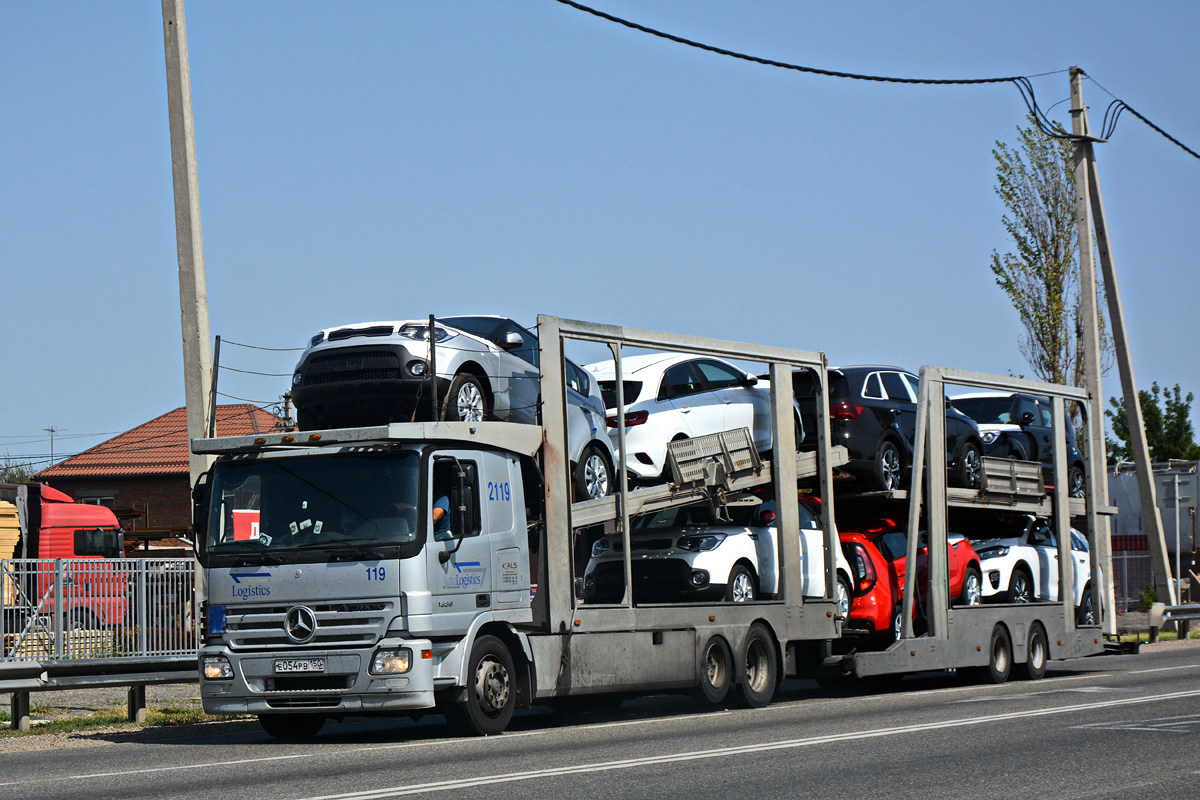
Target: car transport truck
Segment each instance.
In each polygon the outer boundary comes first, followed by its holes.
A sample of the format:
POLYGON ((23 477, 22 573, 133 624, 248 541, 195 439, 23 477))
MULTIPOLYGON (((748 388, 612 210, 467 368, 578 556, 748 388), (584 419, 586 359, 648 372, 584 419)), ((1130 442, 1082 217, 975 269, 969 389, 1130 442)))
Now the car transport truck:
MULTIPOLYGON (((1029 614, 999 606, 982 609, 995 617, 959 624, 967 609, 948 610, 938 552, 945 553, 944 454, 932 448, 928 497, 917 489, 863 502, 907 503, 911 513, 929 517, 931 603, 926 631, 907 623, 904 639, 880 653, 843 647, 834 554, 838 546, 832 470, 846 461, 844 449, 830 447, 826 394, 817 408, 817 449, 799 453, 781 447, 761 458, 745 428, 671 443, 671 482, 631 491, 622 467, 616 495, 573 503, 566 443, 565 343, 605 344, 614 356, 618 412, 624 416, 621 358, 624 347, 672 350, 765 364, 770 375, 773 442, 795 442, 791 373, 796 368, 814 370, 824 380, 825 359, 820 353, 652 332, 540 316, 541 425, 500 422, 415 422, 192 441, 193 451, 218 457, 195 487, 196 546, 207 582, 199 665, 204 710, 214 714, 256 714, 266 731, 279 739, 312 737, 327 720, 355 715, 442 713, 461 731, 478 735, 501 733, 518 707, 609 693, 694 692, 708 703, 768 704, 785 676, 902 673, 937 668, 994 668, 999 654, 1024 659, 1033 621, 1058 659, 1101 651, 1099 629, 1080 632, 1054 607, 1029 614), (630 518, 676 506, 706 502, 719 519, 727 502, 765 487, 773 490, 778 578, 775 593, 749 602, 640 603, 630 589, 641 555, 632 547, 630 518), (798 481, 823 498, 823 595, 803 595, 798 500, 798 481), (626 591, 601 603, 588 603, 580 587, 591 544, 606 534, 620 536, 626 591), (1007 649, 987 646, 997 624, 1013 629, 1007 649), (904 660, 897 646, 914 651, 904 660)), ((955 489, 957 502, 978 505, 1015 501, 1013 493, 955 489)), ((1053 498, 1026 502, 1046 513, 1053 498)), ((932 407, 922 373, 922 410, 932 407)))

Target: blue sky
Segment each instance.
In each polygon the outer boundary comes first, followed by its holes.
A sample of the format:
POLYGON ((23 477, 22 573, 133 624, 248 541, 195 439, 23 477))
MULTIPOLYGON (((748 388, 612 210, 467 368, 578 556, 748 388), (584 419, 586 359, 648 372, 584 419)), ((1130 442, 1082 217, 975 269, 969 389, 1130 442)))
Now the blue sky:
MULTIPOLYGON (((227 340, 273 348, 301 347, 320 327, 356 321, 470 313, 504 313, 532 325, 539 314, 823 351, 832 364, 871 361, 1029 375, 1017 348, 1018 318, 988 270, 991 252, 1008 250, 990 155, 996 140, 1012 141, 1026 111, 1015 88, 901 86, 822 78, 746 63, 647 37, 548 0, 451 2, 267 3, 191 2, 187 14, 211 330, 227 340)), ((161 4, 141 3, 3 3, 0 10, 0 267, 3 280, 4 379, 0 382, 0 457, 45 458, 54 426, 56 456, 79 451, 184 403, 161 4)), ((677 35, 776 60, 850 72, 933 79, 1032 75, 1039 103, 1069 128, 1067 67, 1080 64, 1092 79, 1083 88, 1097 128, 1111 92, 1193 148, 1200 151, 1200 5, 1189 2, 840 3, 592 0, 597 8, 677 35)), ((1138 380, 1200 389, 1194 317, 1199 304, 1200 163, 1128 114, 1097 155, 1138 380)), ((298 353, 224 347, 222 365, 259 373, 290 373, 298 353)), ((277 401, 289 379, 221 372, 221 391, 255 401, 277 401)), ((1104 383, 1104 396, 1118 394, 1115 369, 1104 383)))

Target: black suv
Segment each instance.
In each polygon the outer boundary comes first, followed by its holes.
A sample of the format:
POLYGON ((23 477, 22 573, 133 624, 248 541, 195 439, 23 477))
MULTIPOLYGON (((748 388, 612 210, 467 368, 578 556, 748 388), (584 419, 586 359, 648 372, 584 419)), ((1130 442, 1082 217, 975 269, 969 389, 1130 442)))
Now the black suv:
MULTIPOLYGON (((1051 404, 1047 397, 1021 393, 979 392, 954 397, 955 407, 978 422, 986 455, 1041 462, 1047 487, 1054 483, 1053 433, 1051 404)), ((1076 443, 1076 437, 1070 414, 1065 414, 1068 471, 1067 478, 1070 497, 1083 497, 1085 493, 1085 463, 1076 443)))
MULTIPOLYGON (((848 449, 849 461, 842 470, 870 490, 889 490, 902 488, 910 483, 916 424, 919 379, 911 373, 896 367, 857 365, 828 370, 831 446, 843 445, 848 449)), ((947 467, 951 484, 967 488, 980 488, 984 447, 979 428, 973 420, 947 403, 945 419, 947 467)), ((793 389, 808 430, 816 430, 815 399, 820 392, 815 373, 807 369, 795 369, 793 373, 793 389)))

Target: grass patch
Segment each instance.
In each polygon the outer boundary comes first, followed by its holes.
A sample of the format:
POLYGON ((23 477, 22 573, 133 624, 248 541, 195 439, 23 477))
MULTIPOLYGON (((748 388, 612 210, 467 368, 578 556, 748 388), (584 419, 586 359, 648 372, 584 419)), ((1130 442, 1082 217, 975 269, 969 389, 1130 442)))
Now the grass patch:
MULTIPOLYGON (((187 705, 172 705, 148 708, 146 722, 141 724, 129 722, 124 704, 115 704, 110 708, 94 712, 86 716, 69 716, 52 719, 33 725, 29 731, 0 730, 0 742, 4 739, 34 735, 77 733, 106 729, 133 730, 233 719, 233 717, 206 715, 199 706, 187 705)), ((0 721, 7 723, 12 720, 7 713, 0 712, 0 721)))
MULTIPOLYGON (((1141 641, 1144 642, 1149 642, 1149 635, 1148 631, 1134 632, 1124 633, 1119 636, 1119 641, 1124 643, 1141 641)), ((1180 638, 1177 633, 1173 631, 1169 632, 1160 632, 1158 640, 1163 642, 1170 641, 1176 641, 1180 638)), ((1194 625, 1188 636, 1188 640, 1200 640, 1200 629, 1196 629, 1194 625)))

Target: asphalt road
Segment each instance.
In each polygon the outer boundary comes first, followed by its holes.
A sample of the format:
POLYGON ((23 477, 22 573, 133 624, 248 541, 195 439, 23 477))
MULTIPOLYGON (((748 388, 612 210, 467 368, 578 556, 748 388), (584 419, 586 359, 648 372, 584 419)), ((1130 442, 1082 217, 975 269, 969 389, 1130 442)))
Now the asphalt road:
POLYGON ((960 798, 963 794, 1058 799, 1195 797, 1200 786, 1200 648, 1183 642, 1180 647, 1148 649, 1137 656, 1109 656, 1053 664, 1041 682, 1015 681, 1000 686, 964 685, 952 675, 908 677, 893 691, 872 692, 861 686, 832 694, 809 682, 788 682, 772 706, 761 710, 710 709, 684 697, 654 697, 628 701, 618 710, 582 719, 539 708, 519 713, 507 734, 485 739, 454 739, 440 718, 355 721, 328 725, 314 741, 299 745, 274 743, 253 723, 237 721, 70 737, 49 748, 0 743, 0 796, 27 798, 197 798, 227 800, 268 798, 362 800, 413 795, 456 798, 585 797, 591 800, 650 797, 817 797, 960 798))

